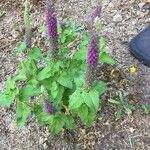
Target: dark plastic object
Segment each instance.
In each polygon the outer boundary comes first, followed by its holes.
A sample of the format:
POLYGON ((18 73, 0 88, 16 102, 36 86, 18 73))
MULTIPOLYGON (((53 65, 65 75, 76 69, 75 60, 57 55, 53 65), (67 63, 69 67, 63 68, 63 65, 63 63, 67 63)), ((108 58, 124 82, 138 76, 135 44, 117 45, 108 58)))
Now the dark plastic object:
POLYGON ((130 43, 130 50, 133 55, 138 59, 144 63, 142 64, 146 64, 145 65, 150 67, 150 26, 148 27, 137 35, 137 36, 132 39, 130 43))

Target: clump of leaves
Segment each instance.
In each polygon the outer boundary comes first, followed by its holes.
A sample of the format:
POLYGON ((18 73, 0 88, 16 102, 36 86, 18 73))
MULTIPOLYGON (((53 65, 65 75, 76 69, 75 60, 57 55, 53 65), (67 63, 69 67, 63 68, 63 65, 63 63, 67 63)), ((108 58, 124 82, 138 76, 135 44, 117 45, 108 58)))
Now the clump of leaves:
POLYGON ((129 115, 130 116, 133 112, 135 108, 134 107, 134 106, 125 101, 123 95, 121 94, 123 93, 119 91, 118 94, 118 98, 114 99, 109 99, 108 101, 113 104, 116 105, 117 109, 117 111, 115 113, 115 119, 117 122, 120 118, 121 120, 121 117, 125 114, 129 115))
MULTIPOLYGON (((37 121, 41 124, 49 126, 51 131, 56 134, 60 132, 63 128, 72 129, 76 127, 75 119, 79 117, 85 125, 90 126, 95 118, 97 113, 101 106, 100 96, 107 90, 107 83, 102 81, 92 80, 93 83, 89 85, 91 85, 87 90, 86 86, 87 80, 85 82, 85 73, 88 68, 87 62, 88 48, 88 44, 90 40, 90 33, 86 32, 82 27, 75 24, 65 22, 58 27, 53 5, 49 4, 49 1, 47 0, 47 9, 46 14, 48 28, 48 32, 50 43, 50 55, 44 55, 41 49, 35 46, 30 48, 26 43, 22 42, 17 49, 21 53, 25 51, 26 47, 28 49, 27 54, 28 57, 24 60, 20 62, 20 64, 17 75, 14 76, 8 79, 6 83, 6 87, 3 92, 0 96, 0 106, 10 107, 16 101, 16 117, 17 123, 19 127, 23 127, 31 115, 36 117, 37 121), (79 44, 79 50, 74 53, 72 51, 68 45, 76 40, 77 35, 82 33, 83 37, 79 44)), ((101 50, 95 55, 90 53, 90 62, 92 59, 92 65, 96 58, 96 65, 99 60, 103 63, 114 64, 115 62, 111 56, 107 54, 105 46, 106 45, 105 40, 102 36, 95 41, 95 45, 99 46, 97 49, 101 50)), ((96 66, 94 62, 94 68, 96 71, 96 66)), ((122 100, 121 103, 126 108, 122 100)), ((92 47, 88 49, 92 50, 92 47)))

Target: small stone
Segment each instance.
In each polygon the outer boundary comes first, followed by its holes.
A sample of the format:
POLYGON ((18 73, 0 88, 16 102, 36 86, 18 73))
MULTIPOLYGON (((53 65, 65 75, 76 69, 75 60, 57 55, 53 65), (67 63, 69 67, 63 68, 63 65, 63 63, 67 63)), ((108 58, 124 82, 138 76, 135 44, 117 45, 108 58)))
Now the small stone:
POLYGON ((47 143, 44 143, 43 146, 44 150, 48 149, 48 147, 47 143))
POLYGON ((135 129, 133 127, 129 127, 131 128, 129 129, 131 133, 134 133, 135 129))
POLYGON ((17 38, 19 36, 19 32, 14 30, 11 32, 11 34, 13 38, 17 38))
POLYGON ((139 8, 142 9, 145 4, 146 3, 142 2, 138 4, 139 8))
POLYGON ((116 22, 121 22, 122 21, 122 17, 121 14, 117 13, 113 18, 113 21, 116 22))
POLYGON ((44 139, 41 137, 40 136, 39 143, 40 145, 44 143, 44 139))
POLYGON ((107 8, 111 11, 114 7, 114 4, 111 2, 109 3, 107 8))
POLYGON ((17 126, 15 121, 13 121, 8 125, 9 129, 12 133, 16 131, 14 130, 18 129, 16 128, 17 126))

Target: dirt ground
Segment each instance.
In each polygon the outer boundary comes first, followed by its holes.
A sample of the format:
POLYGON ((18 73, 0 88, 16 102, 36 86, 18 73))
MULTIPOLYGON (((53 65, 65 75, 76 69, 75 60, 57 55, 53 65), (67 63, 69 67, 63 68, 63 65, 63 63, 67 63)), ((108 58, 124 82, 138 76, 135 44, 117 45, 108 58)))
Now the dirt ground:
MULTIPOLYGON (((117 60, 118 76, 114 79, 113 88, 109 89, 108 93, 102 97, 102 110, 97 114, 97 118, 91 128, 86 128, 79 124, 79 128, 73 131, 64 131, 57 137, 51 136, 46 127, 38 126, 34 118, 30 119, 27 126, 23 129, 18 130, 15 120, 15 114, 14 110, 4 109, 6 108, 0 108, 0 150, 89 150, 150 150, 150 116, 144 114, 141 110, 141 104, 146 103, 150 103, 150 69, 137 60, 130 54, 128 44, 132 37, 133 37, 144 28, 150 24, 150 7, 147 6, 147 9, 142 8, 146 1, 142 0, 55 0, 55 4, 58 14, 59 20, 61 20, 62 16, 68 16, 74 21, 81 22, 86 26, 89 20, 90 14, 95 6, 98 4, 102 4, 102 25, 103 23, 102 33, 106 38, 108 42, 107 47, 109 51, 117 60), (128 101, 135 105, 136 109, 134 113, 131 117, 126 116, 116 123, 114 120, 114 116, 115 108, 110 105, 107 100, 107 95, 111 95, 119 90, 122 90, 127 100, 128 101), (137 67, 137 71, 135 74, 131 75, 129 71, 132 66, 137 67), (128 84, 122 85, 118 79, 121 75, 122 80, 127 80, 128 84)), ((16 56, 16 55, 14 50, 20 40, 23 40, 23 0, 18 1, 14 0, 0 0, 0 77, 0 92, 3 88, 7 77, 16 71, 19 61, 23 58, 16 56)), ((37 39, 42 41, 42 37, 38 32, 39 28, 44 21, 44 0, 31 0, 31 15, 33 27, 35 28, 34 35, 37 39)))

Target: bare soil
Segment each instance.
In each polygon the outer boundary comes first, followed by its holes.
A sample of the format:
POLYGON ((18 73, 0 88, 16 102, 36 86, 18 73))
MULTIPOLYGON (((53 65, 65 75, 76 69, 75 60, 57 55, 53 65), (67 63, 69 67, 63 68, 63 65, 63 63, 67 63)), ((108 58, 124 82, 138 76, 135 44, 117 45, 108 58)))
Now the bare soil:
MULTIPOLYGON (((142 113, 141 104, 150 103, 150 68, 145 66, 131 55, 129 51, 129 40, 143 29, 150 24, 150 16, 149 9, 145 10, 141 7, 147 2, 143 0, 74 0, 55 0, 55 4, 58 14, 59 20, 61 20, 63 16, 69 16, 73 21, 82 22, 86 27, 88 23, 90 15, 93 9, 97 4, 101 4, 103 8, 102 15, 102 22, 103 24, 102 33, 106 38, 108 42, 107 47, 109 51, 117 60, 117 66, 108 68, 107 73, 114 69, 115 71, 112 88, 111 86, 106 94, 102 98, 102 110, 97 114, 97 118, 91 128, 87 128, 79 124, 79 128, 73 131, 63 131, 59 136, 53 137, 48 131, 46 127, 38 126, 34 118, 30 119, 27 126, 23 129, 18 130, 15 120, 15 111, 12 109, 0 108, 0 150, 50 150, 48 149, 57 150, 102 150, 150 150, 150 116, 142 113), (131 117, 125 116, 119 121, 115 122, 114 114, 116 108, 109 104, 107 100, 110 96, 114 97, 114 93, 119 90, 123 92, 127 101, 133 104, 137 108, 131 117), (136 74, 130 74, 130 66, 135 66, 137 70, 136 74), (119 22, 113 21, 114 17, 117 13, 122 16, 119 22)), ((23 1, 9 0, 1 1, 0 2, 0 80, 0 90, 1 92, 8 76, 13 74, 16 71, 19 61, 23 58, 16 56, 15 49, 19 41, 23 40, 23 1)), ((33 27, 35 29, 34 36, 37 40, 42 41, 42 36, 38 33, 40 25, 44 23, 44 0, 31 0, 31 15, 33 27)))

